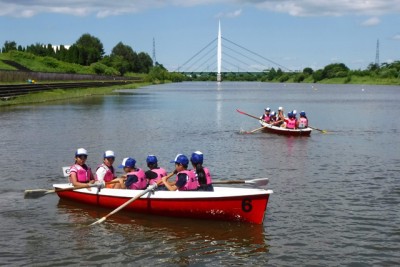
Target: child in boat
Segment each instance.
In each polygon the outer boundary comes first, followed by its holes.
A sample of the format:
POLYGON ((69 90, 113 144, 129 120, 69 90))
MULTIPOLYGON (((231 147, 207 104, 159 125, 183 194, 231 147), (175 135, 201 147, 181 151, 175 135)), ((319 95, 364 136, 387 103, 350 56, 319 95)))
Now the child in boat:
POLYGON ((308 127, 308 119, 306 115, 305 111, 301 111, 300 113, 300 117, 298 121, 297 122, 297 126, 299 129, 303 129, 308 127))
POLYGON ((78 148, 75 153, 75 163, 70 168, 70 174, 69 178, 71 183, 75 186, 83 186, 89 183, 94 183, 94 177, 92 172, 90 168, 86 165, 86 161, 88 156, 87 150, 83 148, 78 148))
POLYGON ((278 127, 282 125, 284 123, 285 119, 283 107, 279 107, 278 110, 277 119, 277 123, 276 121, 275 126, 279 126, 278 127))
POLYGON ((124 189, 130 189, 141 190, 146 188, 147 186, 147 182, 145 174, 143 170, 135 167, 136 161, 134 158, 127 157, 129 158, 124 158, 121 165, 119 165, 119 168, 123 168, 123 169, 125 173, 124 178, 117 178, 121 181, 123 181, 123 183, 121 183, 121 188, 124 189))
POLYGON ((157 157, 153 155, 149 155, 146 159, 146 162, 149 169, 145 173, 146 178, 148 182, 148 185, 152 185, 156 183, 157 185, 156 191, 157 190, 168 190, 165 186, 162 181, 162 177, 167 176, 167 173, 165 169, 158 166, 158 162, 157 157))
POLYGON ((271 109, 268 107, 264 109, 264 114, 259 118, 262 120, 266 122, 266 123, 270 123, 270 117, 271 117, 270 115, 271 109))
POLYGON ((213 187, 212 182, 211 176, 208 168, 202 166, 203 162, 203 153, 199 151, 196 151, 192 153, 190 160, 194 169, 193 171, 196 173, 197 178, 199 185, 198 191, 214 191, 213 187))
POLYGON ((296 120, 292 112, 290 112, 288 113, 288 117, 289 118, 285 119, 285 121, 283 125, 283 127, 287 128, 288 129, 296 129, 296 120))
MULTIPOLYGON (((116 179, 115 170, 113 164, 115 160, 115 154, 112 150, 108 150, 104 152, 103 157, 103 164, 99 165, 96 171, 95 177, 97 182, 99 183, 114 182, 119 181, 116 179)), ((104 186, 107 188, 119 188, 121 187, 120 183, 111 183, 104 186)))
POLYGON ((175 170, 171 173, 166 176, 162 177, 162 181, 169 191, 174 191, 178 190, 181 191, 196 191, 199 186, 195 172, 187 170, 189 161, 187 157, 182 154, 178 154, 173 162, 172 160, 171 163, 175 163, 175 170), (168 179, 175 175, 176 173, 176 181, 172 183, 168 182, 168 179))

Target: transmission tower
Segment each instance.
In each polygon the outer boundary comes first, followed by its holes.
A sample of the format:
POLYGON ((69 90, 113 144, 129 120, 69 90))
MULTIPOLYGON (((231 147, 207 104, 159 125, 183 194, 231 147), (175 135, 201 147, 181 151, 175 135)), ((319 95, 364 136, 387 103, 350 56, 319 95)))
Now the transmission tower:
POLYGON ((155 67, 156 63, 156 56, 155 43, 155 39, 153 36, 153 55, 152 53, 153 64, 155 67))
POLYGON ((379 57, 379 39, 377 40, 376 49, 376 54, 375 63, 376 67, 379 67, 380 66, 379 57))

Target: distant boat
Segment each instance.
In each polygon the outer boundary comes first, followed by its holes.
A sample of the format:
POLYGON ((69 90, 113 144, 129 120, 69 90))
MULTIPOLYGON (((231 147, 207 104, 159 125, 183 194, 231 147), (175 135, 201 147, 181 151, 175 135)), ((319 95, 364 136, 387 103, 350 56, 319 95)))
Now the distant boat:
POLYGON ((266 132, 268 132, 282 135, 297 136, 310 136, 312 129, 308 127, 303 129, 290 129, 271 125, 262 120, 259 120, 260 124, 265 128, 261 129, 266 132))

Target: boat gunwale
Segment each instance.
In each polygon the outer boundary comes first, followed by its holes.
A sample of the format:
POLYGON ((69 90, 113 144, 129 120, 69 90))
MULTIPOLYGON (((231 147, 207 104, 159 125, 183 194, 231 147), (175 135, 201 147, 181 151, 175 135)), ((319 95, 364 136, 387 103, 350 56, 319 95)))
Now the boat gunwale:
MULTIPOLYGON (((215 186, 214 189, 216 191, 160 191, 152 191, 142 196, 141 198, 182 200, 180 199, 221 199, 241 197, 253 197, 266 196, 272 194, 274 190, 268 189, 248 188, 226 187, 215 186)), ((144 191, 142 190, 111 189, 106 188, 102 188, 98 193, 98 188, 92 187, 90 192, 87 188, 72 190, 75 192, 91 195, 108 196, 106 197, 130 198, 134 197, 144 191)), ((53 184, 53 188, 69 188, 73 185, 64 183, 66 184, 53 184)))
POLYGON ((259 121, 261 125, 261 126, 272 130, 277 132, 288 133, 303 133, 303 132, 307 134, 311 134, 312 130, 313 129, 309 127, 302 129, 290 129, 277 126, 269 124, 261 120, 259 121))

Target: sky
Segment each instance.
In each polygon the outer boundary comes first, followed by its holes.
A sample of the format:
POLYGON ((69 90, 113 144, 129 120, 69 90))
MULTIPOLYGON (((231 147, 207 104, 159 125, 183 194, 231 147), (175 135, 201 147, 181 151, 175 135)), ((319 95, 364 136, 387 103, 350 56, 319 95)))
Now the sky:
MULTIPOLYGON (((61 0, 0 0, 0 48, 7 41, 14 41, 19 45, 25 46, 38 43, 57 45, 70 45, 76 42, 83 34, 87 33, 100 39, 104 46, 105 54, 110 54, 113 47, 119 42, 132 47, 134 51, 147 53, 170 71, 180 70, 185 71, 186 63, 203 49, 217 38, 219 21, 220 21, 223 47, 223 65, 228 56, 230 63, 242 53, 249 51, 256 60, 251 62, 235 61, 230 67, 236 64, 239 71, 249 68, 240 63, 262 65, 266 68, 283 66, 291 70, 302 70, 307 67, 317 70, 333 63, 343 63, 351 69, 366 69, 368 65, 375 62, 379 50, 379 63, 389 63, 400 60, 400 0, 208 0, 61 0), (240 51, 239 47, 247 49, 240 51)), ((217 60, 216 52, 210 51, 211 65, 217 60)))

